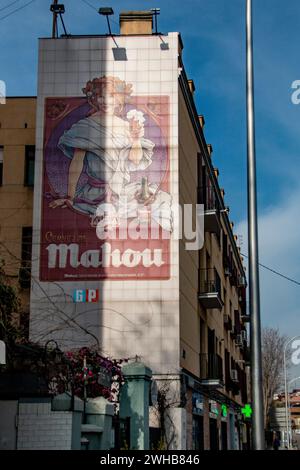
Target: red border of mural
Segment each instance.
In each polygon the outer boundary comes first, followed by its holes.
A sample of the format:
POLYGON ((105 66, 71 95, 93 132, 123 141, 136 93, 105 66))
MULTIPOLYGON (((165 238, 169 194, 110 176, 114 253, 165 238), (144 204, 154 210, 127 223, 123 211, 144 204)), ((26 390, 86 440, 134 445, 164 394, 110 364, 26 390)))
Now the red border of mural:
MULTIPOLYGON (((163 232, 161 228, 160 239, 156 240, 115 240, 109 241, 112 251, 118 250, 122 253, 129 249, 142 252, 146 249, 153 250, 157 249, 162 250, 163 266, 155 266, 145 267, 141 264, 136 267, 130 268, 125 266, 115 267, 85 267, 81 265, 75 268, 71 266, 50 268, 48 262, 48 254, 47 247, 52 244, 77 244, 79 248, 79 257, 88 250, 101 250, 103 242, 97 238, 95 228, 91 227, 89 217, 68 208, 49 209, 49 194, 54 192, 47 174, 46 161, 46 148, 52 134, 65 119, 80 106, 87 101, 83 98, 45 98, 45 107, 44 137, 43 154, 43 170, 42 193, 40 259, 40 280, 48 282, 76 282, 110 280, 161 280, 170 278, 170 240, 163 239, 163 232), (61 103, 61 108, 54 104, 61 103), (55 110, 49 114, 49 109, 55 110)), ((168 96, 151 96, 149 97, 132 97, 132 101, 137 108, 149 116, 159 127, 166 143, 167 159, 167 166, 161 182, 161 189, 170 193, 170 104, 168 96)))

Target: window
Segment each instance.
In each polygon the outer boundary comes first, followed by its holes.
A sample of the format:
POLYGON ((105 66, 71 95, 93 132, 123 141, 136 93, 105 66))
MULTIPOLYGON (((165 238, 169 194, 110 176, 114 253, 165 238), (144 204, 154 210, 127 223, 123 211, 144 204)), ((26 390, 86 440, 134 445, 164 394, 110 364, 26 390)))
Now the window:
POLYGON ((22 256, 21 266, 20 270, 19 277, 20 286, 25 289, 30 287, 31 271, 31 264, 32 242, 32 227, 22 227, 22 252, 21 256, 22 256))
POLYGON ((3 182, 3 161, 4 151, 4 147, 2 146, 0 146, 0 186, 2 186, 3 182))
POLYGON ((35 156, 35 146, 31 146, 27 145, 29 146, 25 146, 25 170, 24 185, 30 187, 34 186, 34 176, 35 156))

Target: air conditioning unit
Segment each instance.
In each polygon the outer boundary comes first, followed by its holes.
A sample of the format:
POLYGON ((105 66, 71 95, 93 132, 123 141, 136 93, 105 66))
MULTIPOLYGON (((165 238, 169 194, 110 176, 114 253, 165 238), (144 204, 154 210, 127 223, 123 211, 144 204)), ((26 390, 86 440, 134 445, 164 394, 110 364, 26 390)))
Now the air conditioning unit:
POLYGON ((247 331, 246 330, 242 330, 241 334, 242 338, 243 341, 247 341, 247 331))
POLYGON ((231 380, 234 382, 239 382, 238 375, 238 371, 234 369, 232 369, 231 372, 231 380))
POLYGON ((224 324, 227 325, 230 323, 230 316, 228 314, 224 314, 224 324))
POLYGON ((245 276, 238 276, 238 287, 246 287, 246 280, 245 276))
POLYGON ((235 340, 235 344, 238 346, 243 346, 243 341, 242 334, 237 334, 235 340))

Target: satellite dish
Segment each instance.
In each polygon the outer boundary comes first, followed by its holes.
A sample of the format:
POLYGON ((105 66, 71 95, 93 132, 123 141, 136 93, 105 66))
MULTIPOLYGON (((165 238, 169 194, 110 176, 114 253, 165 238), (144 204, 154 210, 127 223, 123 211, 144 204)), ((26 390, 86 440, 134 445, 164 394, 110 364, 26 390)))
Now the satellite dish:
POLYGON ((5 365, 6 363, 6 346, 4 342, 2 341, 0 341, 0 365, 5 365))

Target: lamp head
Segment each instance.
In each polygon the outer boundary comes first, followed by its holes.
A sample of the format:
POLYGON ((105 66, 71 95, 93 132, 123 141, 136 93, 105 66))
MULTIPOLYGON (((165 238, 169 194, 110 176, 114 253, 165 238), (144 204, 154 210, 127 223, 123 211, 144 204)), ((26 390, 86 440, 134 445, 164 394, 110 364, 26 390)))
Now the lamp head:
POLYGON ((110 7, 103 7, 101 8, 100 8, 98 12, 100 15, 107 16, 113 15, 114 13, 113 9, 110 7))

